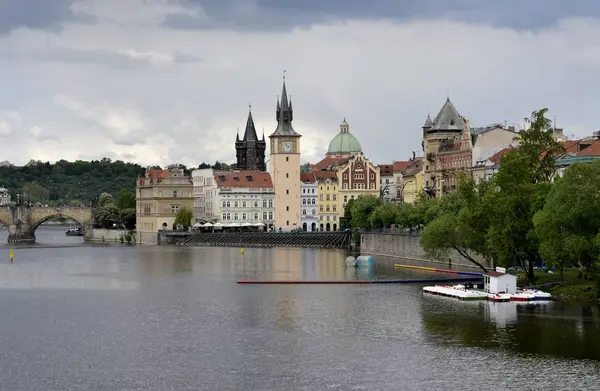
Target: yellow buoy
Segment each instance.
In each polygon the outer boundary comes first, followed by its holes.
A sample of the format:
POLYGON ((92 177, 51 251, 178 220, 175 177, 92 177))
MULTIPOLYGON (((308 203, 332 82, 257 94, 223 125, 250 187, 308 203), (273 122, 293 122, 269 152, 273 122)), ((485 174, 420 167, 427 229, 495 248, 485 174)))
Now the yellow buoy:
POLYGON ((14 262, 14 252, 11 250, 9 253, 10 263, 13 264, 14 262))
POLYGON ((244 254, 244 248, 241 248, 240 251, 241 254, 244 254))

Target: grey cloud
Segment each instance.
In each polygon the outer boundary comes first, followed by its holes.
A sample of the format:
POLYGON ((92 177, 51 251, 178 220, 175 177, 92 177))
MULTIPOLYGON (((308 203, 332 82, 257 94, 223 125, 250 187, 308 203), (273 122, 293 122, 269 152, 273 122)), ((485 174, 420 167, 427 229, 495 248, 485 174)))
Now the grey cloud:
POLYGON ((20 27, 56 31, 60 31, 62 23, 66 22, 75 21, 85 23, 93 23, 97 19, 87 14, 74 14, 70 8, 75 0, 0 0, 0 35, 8 34, 13 30, 20 27))
POLYGON ((346 20, 363 20, 384 19, 400 21, 427 18, 446 18, 459 21, 488 23, 492 25, 527 30, 547 27, 566 17, 600 17, 600 3, 596 0, 576 0, 569 2, 562 0, 456 0, 452 1, 442 0, 333 0, 329 1, 317 0, 290 1, 272 0, 171 0, 175 3, 186 6, 195 11, 197 16, 178 14, 170 14, 165 17, 164 23, 167 27, 182 29, 199 29, 226 28, 240 30, 284 30, 299 27, 306 27, 319 23, 346 20))
MULTIPOLYGON (((49 49, 33 52, 7 51, 0 51, 0 61, 32 61, 75 64, 101 64, 118 69, 137 69, 152 65, 152 59, 147 56, 132 56, 117 51, 95 50, 83 50, 68 48, 47 48, 49 49)), ((176 53, 172 55, 172 64, 200 64, 203 62, 201 58, 191 54, 181 53, 176 53)))

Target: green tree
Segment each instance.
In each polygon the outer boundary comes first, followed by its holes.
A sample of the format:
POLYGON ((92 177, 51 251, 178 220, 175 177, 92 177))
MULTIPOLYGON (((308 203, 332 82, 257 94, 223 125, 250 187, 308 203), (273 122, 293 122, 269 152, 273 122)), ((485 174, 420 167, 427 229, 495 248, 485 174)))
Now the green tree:
POLYGON ((346 228, 351 228, 353 227, 352 222, 352 206, 354 203, 354 199, 349 199, 344 208, 344 217, 346 228))
POLYGON ((389 204, 382 204, 376 207, 371 213, 369 217, 369 222, 371 227, 375 228, 384 227, 390 227, 391 225, 396 223, 397 217, 397 211, 398 207, 396 205, 387 203, 389 204))
POLYGON ((135 193, 125 188, 122 188, 117 195, 115 199, 115 203, 118 208, 124 210, 122 209, 127 209, 131 208, 135 209, 136 205, 136 200, 135 193))
POLYGON ((187 228, 191 226, 193 218, 193 211, 190 209, 186 207, 182 207, 176 214, 175 216, 175 220, 174 224, 177 226, 182 226, 183 228, 187 228))
POLYGON ((95 222, 97 227, 104 228, 111 228, 115 224, 120 224, 120 214, 121 212, 117 206, 113 203, 107 203, 103 205, 96 208, 95 222))
POLYGON ((26 201, 36 203, 46 203, 49 199, 49 193, 47 189, 39 184, 37 181, 30 181, 32 182, 27 182, 22 185, 21 192, 23 197, 26 201))
POLYGON ((596 239, 600 232, 600 205, 595 195, 600 194, 600 163, 592 164, 576 164, 569 167, 565 172, 564 177, 556 181, 547 198, 543 209, 537 212, 533 219, 536 233, 540 240, 539 251, 545 262, 560 268, 562 278, 565 267, 574 266, 583 266, 588 269, 598 262, 598 256, 600 248, 596 244, 596 239))
POLYGON ((108 204, 114 204, 114 200, 112 195, 108 193, 105 192, 101 194, 98 200, 98 207, 102 207, 108 204))
POLYGON ((355 199, 351 207, 352 227, 367 229, 371 227, 370 220, 370 216, 373 211, 381 204, 379 197, 371 195, 362 195, 355 199))
POLYGON ((122 225, 127 229, 131 230, 135 228, 136 220, 136 209, 134 208, 124 208, 126 209, 121 209, 119 212, 119 220, 122 225))

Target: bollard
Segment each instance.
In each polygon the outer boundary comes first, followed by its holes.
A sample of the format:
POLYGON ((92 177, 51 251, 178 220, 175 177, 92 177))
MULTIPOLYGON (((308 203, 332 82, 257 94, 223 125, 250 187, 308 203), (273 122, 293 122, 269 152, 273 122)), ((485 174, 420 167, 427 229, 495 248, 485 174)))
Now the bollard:
POLYGON ((10 264, 12 264, 14 263, 14 253, 12 250, 9 252, 10 264))

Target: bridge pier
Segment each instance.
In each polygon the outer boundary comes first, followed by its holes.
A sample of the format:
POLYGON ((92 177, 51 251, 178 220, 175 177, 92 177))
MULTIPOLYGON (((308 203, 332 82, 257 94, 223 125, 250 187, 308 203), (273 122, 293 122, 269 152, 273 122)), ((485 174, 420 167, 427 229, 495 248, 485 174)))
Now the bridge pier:
POLYGON ((29 226, 25 226, 22 224, 10 224, 9 227, 8 243, 35 243, 35 235, 33 231, 29 226))

